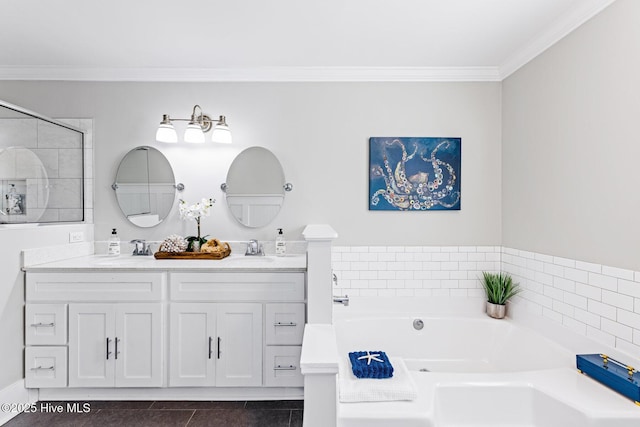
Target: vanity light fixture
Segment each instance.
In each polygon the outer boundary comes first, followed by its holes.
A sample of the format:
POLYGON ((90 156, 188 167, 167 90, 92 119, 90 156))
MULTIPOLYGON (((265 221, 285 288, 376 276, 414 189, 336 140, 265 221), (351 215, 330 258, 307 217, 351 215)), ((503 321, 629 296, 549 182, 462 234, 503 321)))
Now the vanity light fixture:
POLYGON ((190 119, 172 118, 167 114, 164 114, 156 133, 156 141, 167 143, 177 143, 178 139, 177 134, 172 122, 175 121, 189 121, 184 136, 184 141, 188 143, 205 143, 205 138, 204 133, 210 131, 213 127, 212 142, 231 144, 232 140, 230 129, 226 122, 226 117, 221 114, 216 122, 203 113, 200 105, 195 105, 190 119))

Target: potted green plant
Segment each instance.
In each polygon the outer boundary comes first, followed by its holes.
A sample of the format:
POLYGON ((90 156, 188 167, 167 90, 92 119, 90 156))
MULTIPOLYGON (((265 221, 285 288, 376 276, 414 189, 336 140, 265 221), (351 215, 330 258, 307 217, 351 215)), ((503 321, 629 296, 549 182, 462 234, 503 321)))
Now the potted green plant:
POLYGON ((506 303, 509 299, 518 294, 521 290, 518 283, 515 283, 510 275, 506 273, 495 273, 483 272, 482 284, 485 290, 487 298, 486 311, 490 317, 500 319, 505 317, 506 311, 506 303))

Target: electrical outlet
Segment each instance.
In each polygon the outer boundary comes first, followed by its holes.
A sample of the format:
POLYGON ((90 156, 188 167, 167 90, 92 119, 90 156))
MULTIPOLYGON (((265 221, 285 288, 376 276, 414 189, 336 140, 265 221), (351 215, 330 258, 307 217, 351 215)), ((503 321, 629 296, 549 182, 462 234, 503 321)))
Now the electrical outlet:
POLYGON ((69 241, 70 243, 81 242, 84 240, 84 233, 80 231, 78 232, 70 232, 69 235, 69 241))

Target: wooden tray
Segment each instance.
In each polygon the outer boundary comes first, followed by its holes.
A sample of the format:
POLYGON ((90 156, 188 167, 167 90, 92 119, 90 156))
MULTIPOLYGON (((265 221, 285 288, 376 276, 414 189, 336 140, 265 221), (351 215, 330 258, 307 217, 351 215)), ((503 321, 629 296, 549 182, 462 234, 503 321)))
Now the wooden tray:
POLYGON ((159 252, 154 253, 154 257, 157 259, 195 259, 218 260, 225 258, 231 254, 231 248, 227 242, 223 242, 224 250, 219 252, 159 252))

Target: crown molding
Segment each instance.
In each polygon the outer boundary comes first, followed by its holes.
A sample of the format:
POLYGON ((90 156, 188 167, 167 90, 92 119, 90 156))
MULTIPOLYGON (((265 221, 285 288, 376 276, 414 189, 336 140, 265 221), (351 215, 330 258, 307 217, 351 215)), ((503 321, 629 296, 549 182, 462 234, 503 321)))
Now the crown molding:
POLYGON ((545 30, 498 66, 456 67, 258 67, 236 68, 182 68, 178 67, 156 68, 81 68, 44 66, 36 67, 0 67, 0 81, 14 80, 23 81, 99 81, 136 82, 499 82, 506 78, 617 0, 581 0, 578 6, 556 20, 545 30))
POLYGON ((79 81, 185 82, 458 82, 481 81, 500 81, 499 67, 270 67, 248 68, 78 68, 42 67, 0 67, 0 80, 79 81))
POLYGON ((563 38, 617 0, 583 0, 577 7, 555 21, 545 30, 521 49, 506 59, 499 67, 500 80, 503 80, 525 65, 533 59, 558 42, 563 38))

